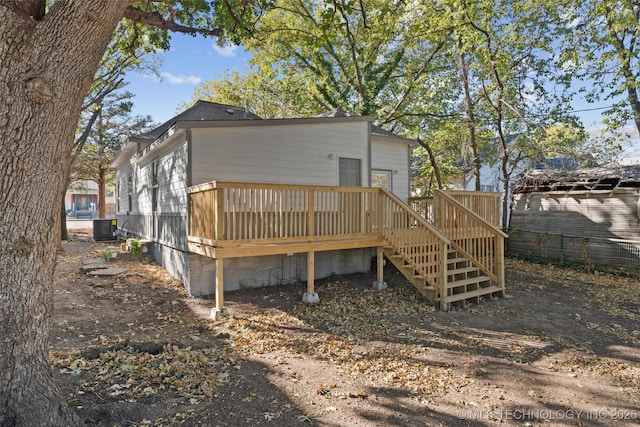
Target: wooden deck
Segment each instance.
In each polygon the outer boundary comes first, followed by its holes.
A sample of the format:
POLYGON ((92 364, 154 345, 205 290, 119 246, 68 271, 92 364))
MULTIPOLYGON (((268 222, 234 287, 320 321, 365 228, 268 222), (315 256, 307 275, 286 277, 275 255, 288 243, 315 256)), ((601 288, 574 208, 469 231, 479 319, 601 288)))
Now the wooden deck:
POLYGON ((391 193, 379 188, 311 186, 224 182, 217 181, 189 188, 190 219, 188 241, 189 251, 216 259, 216 311, 221 314, 223 307, 223 259, 227 258, 296 253, 307 253, 307 291, 304 298, 314 300, 314 252, 371 247, 378 248, 378 264, 377 283, 383 283, 383 255, 390 259, 428 300, 447 310, 454 301, 477 298, 504 291, 504 234, 482 216, 495 220, 497 211, 483 192, 480 201, 473 201, 473 194, 465 194, 461 201, 444 192, 437 192, 429 206, 433 215, 428 221, 391 193), (475 213, 464 204, 475 207, 475 213))

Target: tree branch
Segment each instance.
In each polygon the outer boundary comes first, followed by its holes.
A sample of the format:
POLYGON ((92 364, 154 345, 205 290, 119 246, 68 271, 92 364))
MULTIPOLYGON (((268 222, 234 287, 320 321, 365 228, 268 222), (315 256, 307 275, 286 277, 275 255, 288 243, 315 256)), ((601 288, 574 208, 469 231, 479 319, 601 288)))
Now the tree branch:
POLYGON ((416 140, 427 152, 429 157, 429 160, 434 171, 438 187, 438 189, 443 189, 443 184, 442 179, 440 173, 440 169, 435 157, 435 155, 429 143, 423 140, 419 137, 417 137, 416 140))
POLYGON ((82 134, 74 141, 72 157, 71 158, 70 165, 73 165, 79 156, 88 138, 93 126, 95 123, 101 111, 101 108, 95 108, 82 134))
POLYGON ((132 21, 156 27, 161 29, 188 34, 199 34, 207 36, 220 36, 223 31, 219 28, 209 29, 184 26, 171 19, 168 20, 159 13, 155 12, 144 11, 132 6, 125 8, 124 17, 132 21))

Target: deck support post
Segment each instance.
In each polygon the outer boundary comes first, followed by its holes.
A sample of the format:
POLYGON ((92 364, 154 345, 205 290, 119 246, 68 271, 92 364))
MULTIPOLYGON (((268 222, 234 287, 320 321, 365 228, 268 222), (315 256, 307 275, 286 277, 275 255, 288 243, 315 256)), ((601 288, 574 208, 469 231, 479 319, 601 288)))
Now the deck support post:
POLYGON ((305 303, 310 304, 318 303, 320 301, 317 293, 315 293, 314 284, 314 274, 315 256, 313 251, 309 251, 307 254, 307 291, 303 295, 302 301, 305 303))
POLYGON ((216 307, 211 310, 211 316, 215 321, 223 316, 228 314, 227 310, 224 306, 224 291, 223 268, 223 258, 215 258, 216 266, 216 289, 215 293, 216 307))
POLYGON ((377 247, 377 280, 373 284, 373 289, 380 291, 387 289, 387 285, 384 281, 383 275, 384 267, 384 256, 382 247, 377 247))

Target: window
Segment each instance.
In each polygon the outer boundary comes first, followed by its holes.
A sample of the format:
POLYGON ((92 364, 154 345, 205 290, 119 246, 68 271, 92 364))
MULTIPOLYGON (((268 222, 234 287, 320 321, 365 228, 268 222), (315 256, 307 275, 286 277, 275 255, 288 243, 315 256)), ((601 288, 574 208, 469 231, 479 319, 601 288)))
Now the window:
POLYGON ((133 182, 132 175, 129 175, 127 179, 128 202, 128 211, 132 211, 132 202, 133 186, 133 182))
POLYGON ((121 184, 117 183, 116 188, 116 212, 120 212, 120 185, 121 184))
POLYGON ((371 187, 383 188, 389 191, 392 191, 392 171, 388 170, 372 170, 371 187))
POLYGON ((152 177, 151 181, 152 185, 152 212, 157 212, 158 196, 158 165, 156 160, 152 164, 152 170, 151 168, 152 177))

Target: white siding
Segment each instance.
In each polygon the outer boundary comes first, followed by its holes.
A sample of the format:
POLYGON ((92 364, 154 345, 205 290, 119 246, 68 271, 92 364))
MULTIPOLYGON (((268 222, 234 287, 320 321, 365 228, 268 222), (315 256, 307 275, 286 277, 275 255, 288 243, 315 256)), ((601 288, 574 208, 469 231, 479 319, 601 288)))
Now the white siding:
POLYGON ((187 213, 187 194, 186 190, 187 184, 187 144, 186 142, 179 145, 172 151, 162 156, 158 161, 158 212, 162 214, 167 213, 187 213))
POLYGON ((147 214, 152 212, 151 195, 151 164, 149 164, 141 167, 137 165, 134 165, 135 174, 134 175, 134 190, 133 211, 137 213, 143 213, 147 214))
POLYGON ((186 191, 187 177, 187 143, 183 141, 179 143, 168 152, 162 154, 156 158, 152 158, 142 164, 138 164, 132 159, 117 170, 116 179, 120 187, 120 208, 116 216, 118 220, 119 227, 139 236, 179 249, 186 249, 186 237, 187 195, 186 191), (153 214, 152 197, 153 165, 155 161, 157 165, 158 192, 157 213, 153 214), (133 177, 133 189, 131 206, 128 201, 128 176, 133 177))
POLYGON ((338 185, 338 158, 343 157, 361 159, 362 168, 363 186, 369 186, 368 159, 368 122, 362 122, 257 126, 199 129, 192 129, 192 179, 194 185, 215 180, 316 185, 338 185))
POLYGON ((132 213, 152 214, 152 181, 153 161, 157 162, 158 172, 158 213, 187 213, 187 195, 186 191, 187 175, 187 142, 182 142, 169 152, 162 155, 158 158, 149 161, 142 165, 137 165, 133 159, 118 169, 116 179, 119 186, 120 208, 118 213, 124 213, 128 211, 132 213), (133 186, 132 203, 129 207, 128 198, 128 176, 133 176, 133 186))
POLYGON ((408 145, 372 139, 372 169, 376 170, 388 170, 392 171, 392 192, 404 201, 407 201, 409 196, 409 156, 408 145))
POLYGON ((123 214, 129 211, 133 211, 133 207, 136 204, 133 201, 134 196, 132 196, 132 206, 129 205, 128 198, 128 177, 133 175, 134 165, 131 161, 118 169, 116 176, 117 184, 119 192, 116 197, 119 197, 119 205, 117 202, 117 213, 121 213, 123 214))

